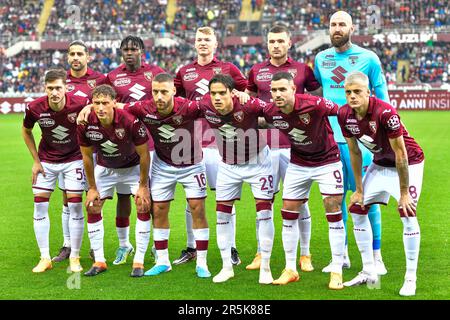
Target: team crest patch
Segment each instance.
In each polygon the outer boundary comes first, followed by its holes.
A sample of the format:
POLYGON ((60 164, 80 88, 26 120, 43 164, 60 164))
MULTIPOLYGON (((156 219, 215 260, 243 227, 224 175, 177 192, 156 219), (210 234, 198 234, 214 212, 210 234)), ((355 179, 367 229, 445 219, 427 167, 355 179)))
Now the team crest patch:
POLYGON ((173 117, 173 122, 177 125, 181 125, 182 121, 183 121, 183 117, 181 115, 177 115, 173 117))
POLYGON ((96 87, 96 80, 94 79, 90 79, 92 80, 87 80, 87 83, 90 88, 93 89, 96 87))
POLYGON ((117 128, 119 129, 115 129, 115 133, 116 135, 119 139, 123 139, 125 135, 125 129, 123 128, 117 128))
POLYGON ((352 65, 356 65, 356 64, 358 61, 358 56, 349 56, 348 59, 349 64, 352 65))
POLYGON ((214 74, 218 74, 222 73, 222 68, 220 67, 217 67, 213 68, 213 70, 214 74))
POLYGON ((72 92, 75 88, 76 87, 72 84, 67 84, 66 86, 67 92, 72 92))
POLYGON ((152 81, 153 76, 152 72, 144 72, 144 76, 146 80, 151 81, 152 81))
POLYGON ((77 117, 77 113, 71 113, 67 115, 67 118, 69 122, 74 123, 75 123, 77 117))
POLYGON ((369 126, 370 130, 374 133, 376 133, 377 128, 376 123, 375 121, 369 121, 369 126))
POLYGON ((288 72, 293 76, 291 77, 295 78, 297 74, 297 69, 288 69, 288 72))
POLYGON ((303 124, 308 125, 310 122, 310 117, 309 113, 305 113, 307 114, 300 114, 299 117, 300 120, 303 124))
POLYGON ((233 115, 236 121, 241 122, 242 122, 244 118, 244 114, 243 111, 239 111, 233 114, 233 115))

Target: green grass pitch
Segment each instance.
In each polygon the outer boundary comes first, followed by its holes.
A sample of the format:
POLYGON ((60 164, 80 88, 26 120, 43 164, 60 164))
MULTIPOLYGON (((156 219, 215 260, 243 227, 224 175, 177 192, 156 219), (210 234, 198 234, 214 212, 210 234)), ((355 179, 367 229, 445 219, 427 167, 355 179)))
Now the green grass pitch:
MULTIPOLYGON (((105 228, 105 255, 110 264, 107 273, 91 278, 67 273, 68 262, 55 264, 53 269, 42 274, 33 274, 31 270, 39 260, 39 253, 33 230, 33 198, 30 184, 32 159, 21 137, 21 115, 1 115, 0 120, 0 178, 0 276, 1 299, 97 299, 220 300, 226 299, 273 300, 384 299, 405 299, 397 295, 404 279, 405 263, 402 240, 402 226, 392 197, 388 207, 382 207, 382 253, 389 273, 381 279, 381 290, 370 290, 364 286, 331 292, 327 287, 329 276, 320 271, 330 260, 326 219, 317 186, 313 187, 310 199, 312 218, 312 232, 311 249, 315 271, 311 273, 300 273, 301 281, 284 286, 258 285, 258 271, 245 271, 245 265, 251 262, 256 249, 255 230, 255 206, 248 186, 244 187, 242 199, 237 204, 237 246, 243 263, 235 268, 235 278, 223 284, 214 284, 211 279, 198 279, 195 274, 195 262, 174 267, 171 272, 156 277, 130 278, 132 258, 123 266, 113 266, 112 262, 118 244, 114 221, 115 200, 108 201, 104 210, 105 228)), ((409 299, 450 299, 450 264, 449 239, 450 215, 450 168, 449 164, 450 154, 450 112, 401 112, 402 119, 408 129, 425 151, 426 160, 423 189, 418 209, 418 215, 422 238, 418 274, 417 295, 409 299)), ((184 217, 184 192, 179 187, 170 211, 171 231, 169 245, 170 260, 176 258, 185 246, 186 237, 184 217)), ((209 267, 214 276, 221 269, 221 258, 216 242, 214 192, 208 192, 207 211, 210 226, 209 267)), ((61 191, 55 191, 50 202, 51 233, 50 238, 51 255, 56 254, 62 244, 61 217, 61 191)), ((281 199, 278 195, 275 205, 275 238, 271 264, 273 276, 277 279, 284 267, 284 255, 281 238, 281 199)), ((349 232, 349 249, 352 267, 344 272, 344 281, 353 278, 361 268, 361 261, 352 232, 349 232)), ((85 231, 81 254, 81 262, 86 271, 92 263, 88 256, 89 241, 85 231)), ((135 211, 132 212, 130 238, 134 244, 135 211)), ((153 264, 147 253, 146 270, 153 264)), ((40 130, 35 128, 35 137, 40 137, 40 130)))

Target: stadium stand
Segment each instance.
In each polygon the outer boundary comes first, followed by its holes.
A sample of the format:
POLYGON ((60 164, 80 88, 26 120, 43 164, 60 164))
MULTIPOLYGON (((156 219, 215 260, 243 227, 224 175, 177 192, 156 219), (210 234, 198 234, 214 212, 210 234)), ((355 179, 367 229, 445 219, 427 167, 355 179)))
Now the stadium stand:
MULTIPOLYGON (((57 65, 67 68, 64 46, 34 50, 24 47, 13 54, 6 54, 7 50, 21 41, 50 41, 67 43, 78 38, 88 41, 103 40, 117 40, 129 34, 139 35, 145 39, 151 39, 151 45, 147 45, 145 59, 173 73, 194 57, 193 43, 194 31, 198 26, 209 25, 219 31, 220 45, 217 54, 224 60, 232 62, 246 74, 253 64, 260 62, 267 57, 262 36, 273 23, 281 21, 289 26, 298 44, 315 36, 321 32, 325 35, 329 14, 338 9, 348 8, 361 35, 368 35, 366 19, 370 13, 363 9, 376 1, 322 1, 318 0, 308 1, 257 0, 215 0, 200 0, 190 1, 180 0, 138 1, 124 0, 79 1, 65 0, 42 1, 7 0, 0 5, 1 18, 0 23, 1 44, 0 49, 0 93, 21 95, 41 92, 41 78, 48 67, 57 65), (76 4, 81 10, 79 23, 73 21, 73 11, 67 8, 76 4), (242 43, 220 41, 241 36, 242 43), (252 37, 258 40, 251 43, 243 40, 252 37), (43 4, 53 3, 46 11, 43 4), (158 41, 162 39, 174 39, 170 42, 158 41), (48 10, 48 20, 42 18, 48 10), (46 21, 43 30, 38 29, 46 21)), ((390 84, 413 84, 426 83, 438 86, 449 82, 450 66, 449 59, 450 39, 413 43, 394 42, 388 39, 383 43, 379 41, 363 42, 364 46, 374 50, 380 58, 390 84)), ((450 10, 446 1, 385 1, 377 4, 381 9, 383 30, 390 30, 395 33, 428 32, 450 31, 450 10), (408 30, 395 28, 401 26, 409 26, 408 30)), ((121 63, 121 58, 116 46, 92 46, 90 67, 106 74, 121 63)), ((315 53, 325 48, 328 44, 323 44, 313 49, 304 51, 293 48, 291 52, 292 57, 313 66, 315 53)))

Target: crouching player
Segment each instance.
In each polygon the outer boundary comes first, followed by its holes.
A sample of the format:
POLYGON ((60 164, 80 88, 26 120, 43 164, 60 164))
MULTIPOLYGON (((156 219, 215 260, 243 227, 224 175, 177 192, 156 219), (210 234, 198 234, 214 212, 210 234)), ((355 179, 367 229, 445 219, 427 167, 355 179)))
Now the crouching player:
POLYGON ((142 276, 144 268, 144 256, 149 242, 150 232, 150 200, 148 184, 148 176, 150 160, 147 143, 148 137, 145 127, 141 122, 124 111, 115 108, 115 102, 116 93, 110 85, 102 85, 94 89, 92 96, 93 110, 88 118, 87 125, 78 125, 78 138, 81 150, 87 180, 89 187, 85 204, 88 214, 88 230, 91 247, 94 251, 95 261, 90 270, 85 273, 86 276, 94 276, 107 270, 103 247, 104 230, 101 210, 106 199, 111 199, 116 188, 119 194, 134 194, 137 208, 136 239, 137 251, 134 258, 131 276, 142 276), (97 152, 97 163, 94 173, 93 152, 97 152))

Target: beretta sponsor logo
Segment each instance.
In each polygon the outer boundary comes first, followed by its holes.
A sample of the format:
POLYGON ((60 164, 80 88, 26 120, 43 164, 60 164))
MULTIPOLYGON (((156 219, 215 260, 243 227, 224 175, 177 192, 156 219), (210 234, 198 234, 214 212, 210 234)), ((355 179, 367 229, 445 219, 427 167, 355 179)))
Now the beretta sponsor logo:
POLYGON ((289 127, 289 126, 288 122, 280 120, 275 120, 273 123, 274 127, 278 128, 279 129, 288 129, 289 127))
POLYGON ((38 122, 41 127, 45 127, 45 128, 54 126, 55 124, 55 120, 48 118, 41 118, 43 119, 39 119, 38 122))
POLYGON ((187 73, 183 76, 183 80, 186 81, 191 81, 197 79, 199 76, 199 74, 195 72, 189 72, 191 73, 187 73))
POLYGON ((266 81, 271 81, 273 76, 271 73, 267 72, 262 72, 264 73, 259 73, 256 78, 257 81, 265 82, 266 81))
POLYGON ((116 79, 114 82, 114 86, 118 87, 122 87, 127 85, 131 83, 131 79, 129 78, 123 78, 119 79, 116 79))
POLYGON ((86 137, 91 140, 94 141, 99 141, 103 139, 103 137, 102 133, 94 131, 87 131, 86 133, 86 137))

